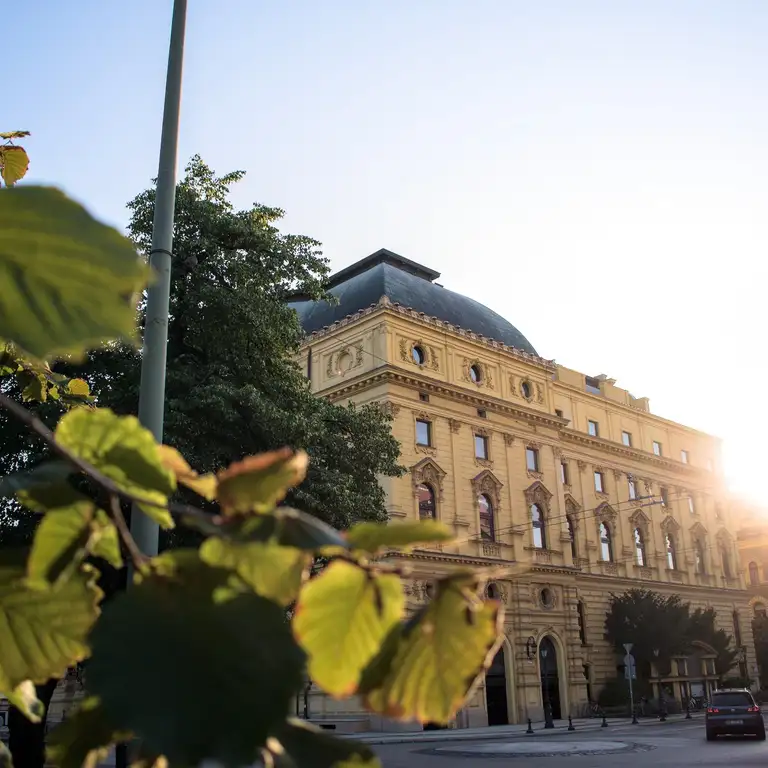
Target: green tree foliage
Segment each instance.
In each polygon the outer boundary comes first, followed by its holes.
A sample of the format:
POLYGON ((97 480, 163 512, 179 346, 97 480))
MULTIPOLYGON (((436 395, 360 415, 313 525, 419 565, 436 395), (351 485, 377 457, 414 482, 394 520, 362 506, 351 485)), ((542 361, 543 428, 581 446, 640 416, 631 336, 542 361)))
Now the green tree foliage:
POLYGON ((768 618, 763 613, 755 616, 752 622, 753 633, 757 664, 760 671, 760 682, 762 690, 768 688, 768 618))
POLYGON ((650 675, 651 663, 657 660, 662 670, 668 670, 672 657, 689 652, 693 641, 703 642, 713 647, 717 654, 716 665, 718 674, 723 675, 732 668, 737 653, 731 646, 732 637, 715 625, 716 614, 714 610, 698 608, 692 611, 690 604, 682 601, 678 595, 665 596, 650 590, 632 589, 620 595, 612 594, 605 621, 605 637, 613 646, 617 653, 625 654, 623 643, 633 642, 632 653, 636 660, 638 676, 646 678, 650 675))
MULTIPOLYGON (((437 581, 434 600, 407 617, 400 569, 370 555, 451 538, 444 526, 411 524, 391 529, 360 522, 343 535, 316 517, 279 504, 287 499, 306 502, 311 511, 348 523, 352 507, 335 514, 321 474, 312 487, 310 455, 288 447, 248 456, 254 437, 236 438, 248 423, 234 417, 217 425, 239 449, 234 463, 208 453, 207 473, 198 474, 178 449, 158 444, 134 417, 94 406, 82 381, 53 374, 49 365, 21 356, 14 329, 29 328, 39 361, 63 348, 82 356, 93 337, 90 322, 57 327, 68 312, 77 311, 92 285, 79 281, 89 270, 72 269, 72 258, 113 266, 97 285, 99 307, 110 307, 113 331, 125 327, 120 312, 136 312, 126 301, 124 274, 132 274, 124 241, 60 217, 43 225, 58 245, 47 254, 49 271, 9 318, 0 313, 0 333, 17 368, 9 374, 16 385, 31 373, 43 379, 32 394, 41 402, 57 396, 69 409, 52 430, 18 399, 0 391, 0 408, 43 443, 48 454, 43 463, 0 478, 0 489, 41 519, 29 548, 0 549, 0 690, 29 721, 40 724, 53 683, 71 666, 86 661, 86 699, 51 735, 48 758, 63 768, 97 764, 111 743, 132 739, 139 745, 135 764, 187 767, 212 760, 228 768, 256 763, 293 768, 374 768, 381 764, 366 745, 338 739, 285 716, 310 669, 333 698, 360 697, 371 710, 396 719, 446 724, 485 673, 501 642, 502 605, 483 599, 483 575, 459 569, 437 581), (191 527, 204 538, 201 547, 182 547, 150 559, 139 551, 122 514, 127 505, 136 505, 164 526, 191 527), (133 565, 133 582, 106 605, 100 583, 125 557, 133 565), (176 501, 180 486, 195 503, 176 501), (211 703, 203 717, 200 698, 211 703), (44 311, 55 294, 55 311, 44 311), (286 622, 286 605, 296 606, 286 622)), ((34 262, 34 216, 21 218, 0 252, 0 269, 34 262)), ((208 371, 222 395, 222 417, 249 385, 220 360, 208 371)), ((362 413, 332 408, 298 416, 340 413, 324 427, 365 423, 362 413)), ((249 281, 223 261, 222 284, 236 283, 250 299, 249 281)), ((354 497, 355 458, 344 465, 350 476, 342 490, 354 497)), ((197 459, 205 449, 193 431, 187 441, 197 459)), ((235 217, 246 234, 267 225, 235 217)), ((321 460, 331 458, 330 447, 309 441, 321 460)), ((202 288, 201 316, 217 301, 202 288)), ((23 208, 36 195, 12 198, 10 205, 23 208)), ((17 191, 1 189, 0 211, 17 191)), ((288 364, 265 361, 267 368, 290 373, 288 364)), ((296 397, 311 397, 297 377, 296 397)), ((247 310, 239 319, 267 323, 247 310)), ((240 362, 265 351, 253 346, 240 362)), ((363 512, 375 518, 380 510, 369 505, 363 512)), ((386 438, 386 423, 373 421, 386 438)), ((203 397, 208 382, 196 380, 203 397)), ((355 442, 351 428, 342 441, 355 442)))

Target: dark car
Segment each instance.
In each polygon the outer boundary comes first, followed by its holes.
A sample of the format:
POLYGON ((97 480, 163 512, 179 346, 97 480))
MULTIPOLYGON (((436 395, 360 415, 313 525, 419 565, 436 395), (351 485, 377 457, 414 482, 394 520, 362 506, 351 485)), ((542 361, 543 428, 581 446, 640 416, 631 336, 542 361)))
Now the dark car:
POLYGON ((712 693, 705 717, 706 737, 708 741, 714 740, 718 735, 733 734, 738 734, 742 735, 751 734, 762 740, 766 740, 766 730, 761 711, 749 690, 745 689, 722 689, 712 693))

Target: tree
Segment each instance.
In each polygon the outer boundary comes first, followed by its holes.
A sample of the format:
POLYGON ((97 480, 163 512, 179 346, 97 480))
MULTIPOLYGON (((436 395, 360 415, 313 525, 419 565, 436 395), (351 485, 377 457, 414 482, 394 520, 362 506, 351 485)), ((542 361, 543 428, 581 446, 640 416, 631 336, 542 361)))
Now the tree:
POLYGON ((632 589, 620 595, 612 594, 605 622, 605 637, 614 647, 618 653, 625 654, 623 643, 633 642, 632 653, 636 660, 638 675, 646 679, 650 676, 651 662, 657 662, 663 670, 668 670, 672 658, 677 655, 683 655, 690 651, 693 641, 704 642, 716 651, 716 672, 722 676, 732 668, 737 652, 731 646, 732 637, 723 630, 715 627, 716 613, 712 608, 691 610, 691 603, 684 603, 678 595, 665 596, 650 590, 632 589))
MULTIPOLYGON (((246 210, 236 211, 229 200, 232 185, 244 177, 241 171, 218 176, 198 157, 193 157, 177 189, 168 355, 165 437, 199 470, 214 471, 243 456, 287 445, 306 450, 312 460, 306 482, 290 494, 289 502, 337 527, 346 527, 355 520, 385 520, 384 495, 377 475, 400 475, 398 442, 392 437, 387 417, 375 406, 340 406, 312 395, 304 371, 294 362, 303 335, 296 316, 286 304, 286 297, 296 289, 320 299, 328 269, 317 242, 306 237, 281 234, 276 227, 284 212, 258 204, 246 210)), ((87 379, 102 404, 122 414, 136 413, 140 365, 136 351, 120 343, 92 353, 87 366, 72 371, 87 379)), ((155 189, 147 189, 128 204, 132 214, 129 231, 140 252, 149 253, 155 189)))
MULTIPOLYGON (((335 737, 285 715, 307 676, 334 698, 359 697, 371 712, 403 720, 448 724, 482 677, 500 645, 504 608, 496 601, 484 599, 484 575, 460 570, 436 581, 433 600, 407 617, 401 569, 380 557, 390 550, 450 541, 450 531, 436 521, 384 525, 368 522, 356 523, 343 535, 317 518, 283 505, 290 489, 299 488, 306 477, 309 455, 289 447, 246 457, 205 476, 195 472, 176 448, 158 444, 137 419, 83 403, 67 411, 52 430, 18 400, 0 391, 0 407, 44 442, 47 458, 29 470, 0 478, 0 489, 40 516, 29 550, 0 550, 0 692, 32 723, 42 723, 46 693, 68 668, 87 660, 87 697, 53 733, 46 757, 59 766, 97 765, 111 744, 135 739, 140 745, 137 764, 308 765, 330 768, 381 768, 368 746, 335 737), (203 543, 150 558, 140 552, 123 517, 123 505, 135 505, 166 529, 185 524, 203 534, 203 543), (135 574, 131 588, 117 593, 104 613, 98 561, 119 570, 129 558, 135 574), (216 514, 174 499, 179 486, 216 504, 216 514), (311 565, 320 555, 330 562, 310 579, 311 565), (296 603, 289 623, 284 609, 296 603)), ((55 189, 28 187, 20 191, 0 189, 0 274, 4 275, 4 301, 0 308, 0 338, 8 340, 17 379, 33 371, 41 378, 38 397, 89 398, 84 382, 56 377, 44 361, 63 353, 81 355, 98 337, 119 338, 131 334, 136 295, 148 274, 131 243, 55 189)), ((43 756, 39 751, 23 763, 38 768, 43 756)), ((8 764, 8 751, 0 744, 0 763, 8 764)))
POLYGON ((752 622, 753 633, 757 663, 759 668, 761 689, 768 688, 768 619, 764 613, 755 615, 752 622))

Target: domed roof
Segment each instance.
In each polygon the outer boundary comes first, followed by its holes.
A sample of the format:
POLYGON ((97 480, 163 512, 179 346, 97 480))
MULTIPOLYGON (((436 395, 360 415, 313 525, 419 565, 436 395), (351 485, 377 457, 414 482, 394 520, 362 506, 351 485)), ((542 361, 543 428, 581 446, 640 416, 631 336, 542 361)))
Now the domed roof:
POLYGON ((335 306, 323 301, 302 300, 298 295, 288 304, 297 311, 304 331, 310 334, 376 303, 385 295, 393 302, 533 355, 538 354, 525 337, 507 320, 475 300, 449 290, 434 282, 441 274, 383 248, 330 277, 328 291, 339 300, 335 306))

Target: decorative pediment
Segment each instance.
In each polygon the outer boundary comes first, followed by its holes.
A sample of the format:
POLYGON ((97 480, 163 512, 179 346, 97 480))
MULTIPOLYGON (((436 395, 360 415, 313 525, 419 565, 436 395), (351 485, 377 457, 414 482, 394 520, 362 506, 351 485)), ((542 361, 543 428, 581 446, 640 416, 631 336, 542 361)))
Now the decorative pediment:
POLYGON ((475 501, 482 494, 487 495, 491 500, 495 509, 499 510, 500 504, 500 496, 503 485, 490 470, 484 470, 471 480, 475 501))
POLYGON ((691 527, 690 531, 695 538, 705 538, 708 534, 707 530, 701 522, 697 522, 691 527))
POLYGON ((661 523, 661 528, 664 533, 675 533, 679 531, 680 527, 679 523, 669 514, 661 523))
POLYGON ((420 461, 411 468, 413 490, 415 494, 418 485, 427 484, 433 487, 440 501, 443 497, 443 487, 446 474, 432 458, 428 457, 420 461))
POLYGON ((641 509, 637 509, 629 518, 631 523, 635 527, 639 527, 645 529, 647 529, 650 524, 650 519, 641 509))
POLYGON ((614 522, 616 518, 616 511, 606 502, 604 502, 595 509, 594 514, 597 519, 601 522, 614 522))
POLYGON ((582 508, 570 493, 565 493, 565 506, 566 514, 576 516, 580 513, 582 508))
POLYGON ((716 539, 721 543, 725 545, 731 545, 733 540, 730 534, 725 528, 721 528, 716 535, 716 539))
POLYGON ((525 498, 528 504, 540 504, 548 509, 552 493, 551 494, 541 481, 536 481, 524 491, 525 498))

